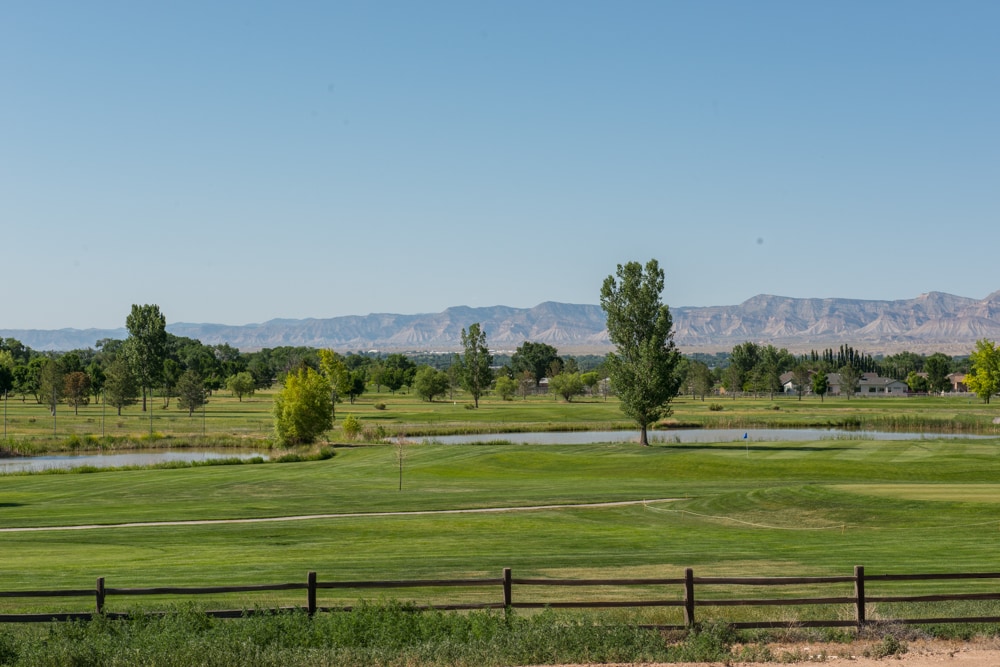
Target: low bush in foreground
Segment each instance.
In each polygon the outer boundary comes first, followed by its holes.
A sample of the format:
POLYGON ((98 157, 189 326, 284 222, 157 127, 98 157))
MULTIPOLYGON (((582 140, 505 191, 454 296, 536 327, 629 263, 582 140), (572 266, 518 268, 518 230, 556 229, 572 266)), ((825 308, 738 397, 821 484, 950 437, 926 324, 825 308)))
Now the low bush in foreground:
POLYGON ((734 662, 762 663, 812 659, 796 651, 774 652, 769 643, 828 642, 849 644, 859 638, 872 641, 863 654, 876 658, 897 657, 907 651, 907 639, 937 636, 915 628, 875 625, 861 635, 839 630, 802 629, 737 631, 722 621, 711 621, 691 631, 659 631, 620 619, 548 610, 534 615, 519 616, 496 610, 465 613, 416 610, 412 605, 395 602, 361 603, 350 612, 320 613, 311 618, 303 611, 247 613, 242 619, 215 619, 192 607, 175 609, 163 615, 139 615, 127 621, 97 618, 93 621, 0 627, 0 667, 108 667, 130 665, 169 667, 430 666, 475 666, 564 664, 734 662))
POLYGON ((550 611, 523 617, 496 612, 449 613, 416 611, 402 603, 362 604, 349 613, 322 613, 310 619, 304 612, 253 615, 237 620, 214 619, 194 610, 179 610, 164 616, 146 616, 127 621, 100 619, 87 622, 52 624, 44 628, 0 628, 0 664, 13 666, 109 666, 113 665, 198 666, 445 665, 509 665, 662 661, 724 661, 732 658, 732 633, 715 626, 671 643, 658 632, 631 625, 556 614, 550 611))

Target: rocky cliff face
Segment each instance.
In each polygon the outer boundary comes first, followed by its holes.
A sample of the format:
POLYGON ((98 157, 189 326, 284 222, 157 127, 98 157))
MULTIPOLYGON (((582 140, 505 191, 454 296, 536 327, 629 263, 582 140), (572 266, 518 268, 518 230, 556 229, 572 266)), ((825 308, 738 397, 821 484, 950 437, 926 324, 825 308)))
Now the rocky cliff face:
POLYGON ((881 301, 838 299, 796 299, 772 296, 757 296, 737 306, 705 308, 679 308, 675 310, 675 339, 682 346, 730 346, 746 340, 771 343, 792 348, 813 347, 846 343, 871 349, 911 349, 915 347, 952 345, 967 348, 978 338, 1000 338, 1000 291, 980 301, 941 293, 929 293, 909 300, 881 301))
MULTIPOLYGON (((980 301, 941 293, 927 293, 912 299, 892 301, 837 299, 799 299, 759 294, 737 306, 672 308, 676 343, 685 350, 726 349, 748 340, 798 350, 848 344, 874 354, 904 350, 938 349, 954 354, 967 352, 978 338, 1000 339, 1000 290, 980 301)), ((458 350, 461 329, 479 321, 492 348, 511 351, 526 340, 549 343, 562 351, 585 350, 596 352, 610 350, 603 312, 599 306, 546 302, 528 310, 501 306, 481 308, 455 307, 433 314, 376 314, 325 319, 279 320, 240 326, 176 323, 167 326, 168 332, 214 344, 227 343, 245 350, 291 345, 335 348, 339 350, 458 350)), ((33 348, 61 350, 91 347, 101 338, 124 338, 125 330, 82 330, 66 329, 55 331, 0 330, 0 337, 15 337, 33 348)))

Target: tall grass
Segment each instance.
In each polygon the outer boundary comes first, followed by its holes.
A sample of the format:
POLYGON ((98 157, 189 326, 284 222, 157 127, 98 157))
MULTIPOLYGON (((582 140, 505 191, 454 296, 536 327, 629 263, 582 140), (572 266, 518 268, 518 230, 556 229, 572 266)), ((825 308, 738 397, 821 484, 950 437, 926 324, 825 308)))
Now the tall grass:
POLYGON ((497 665, 674 661, 729 661, 735 656, 732 647, 737 637, 723 626, 710 626, 672 641, 658 633, 631 624, 601 621, 586 616, 559 614, 549 611, 523 617, 501 612, 417 612, 403 603, 361 604, 349 613, 321 614, 311 618, 302 612, 253 615, 237 620, 215 620, 194 609, 179 610, 164 616, 141 616, 124 622, 98 618, 92 621, 51 625, 43 630, 16 632, 0 628, 0 665, 38 667, 120 665, 143 665, 160 667, 239 666, 253 667, 442 665, 487 667, 497 665))
MULTIPOLYGON (((452 612, 418 611, 407 605, 393 601, 375 604, 361 603, 351 612, 322 613, 312 618, 301 611, 247 613, 242 619, 215 619, 194 608, 180 608, 162 615, 138 615, 126 621, 97 617, 93 620, 36 627, 0 627, 0 664, 9 667, 87 667, 137 665, 152 667, 194 667, 435 666, 472 667, 581 663, 783 662, 810 659, 796 652, 775 653, 767 643, 802 641, 849 642, 855 634, 837 630, 734 631, 724 623, 710 622, 687 632, 661 632, 628 622, 569 612, 544 611, 525 617, 499 611, 452 612)), ((970 625, 923 629, 873 623, 862 635, 873 642, 865 654, 880 659, 905 653, 908 640, 936 636, 965 639, 996 631, 996 627, 970 625)))

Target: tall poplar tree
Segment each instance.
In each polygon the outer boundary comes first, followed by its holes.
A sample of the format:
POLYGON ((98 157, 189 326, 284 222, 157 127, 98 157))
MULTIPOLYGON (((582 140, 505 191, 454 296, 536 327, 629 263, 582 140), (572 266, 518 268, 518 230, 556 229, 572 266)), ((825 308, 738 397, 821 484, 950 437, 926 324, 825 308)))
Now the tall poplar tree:
POLYGON ((134 375, 142 389, 142 410, 147 411, 147 392, 151 393, 152 387, 156 385, 163 368, 163 362, 166 355, 166 345, 165 318, 156 304, 149 304, 140 306, 133 304, 126 321, 126 325, 129 335, 123 346, 125 356, 134 375))
POLYGON ((617 276, 607 276, 601 290, 601 305, 607 316, 608 334, 617 351, 608 355, 607 364, 613 388, 619 397, 622 411, 640 426, 640 445, 648 446, 647 429, 649 425, 671 413, 670 402, 678 393, 681 381, 677 371, 681 358, 673 340, 672 319, 669 309, 660 299, 664 284, 664 273, 652 258, 644 267, 636 261, 617 266, 617 276))
POLYGON ((488 389, 492 381, 492 372, 490 367, 492 363, 492 356, 489 352, 485 332, 481 330, 480 323, 474 323, 469 326, 468 332, 463 328, 461 332, 461 339, 464 351, 460 369, 463 387, 473 396, 475 407, 478 408, 479 397, 488 389))

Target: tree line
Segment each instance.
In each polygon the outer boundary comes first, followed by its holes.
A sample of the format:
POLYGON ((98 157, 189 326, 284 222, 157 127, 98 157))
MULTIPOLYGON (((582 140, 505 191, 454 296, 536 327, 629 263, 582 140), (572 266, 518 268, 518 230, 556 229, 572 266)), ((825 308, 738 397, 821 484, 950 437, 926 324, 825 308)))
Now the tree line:
POLYGON ((463 353, 450 355, 416 355, 422 364, 405 354, 345 353, 307 347, 280 347, 245 353, 227 344, 210 345, 168 333, 158 305, 134 305, 126 320, 128 338, 97 340, 96 348, 60 353, 34 351, 12 337, 0 341, 0 394, 47 403, 52 411, 63 401, 75 409, 101 399, 118 410, 141 402, 145 412, 155 393, 167 408, 173 399, 191 414, 206 403, 211 393, 225 388, 240 399, 277 382, 283 384, 275 405, 276 434, 285 443, 309 442, 332 425, 337 403, 354 401, 368 390, 412 391, 425 400, 452 399, 457 388, 471 396, 474 409, 487 391, 504 400, 528 397, 546 383, 548 392, 569 402, 584 394, 608 396, 613 390, 627 415, 638 421, 644 437, 646 426, 669 413, 669 402, 682 391, 702 399, 721 388, 731 394, 773 395, 784 391, 782 376, 789 372, 800 398, 809 391, 823 398, 829 388, 828 373, 839 373, 842 392, 850 397, 865 371, 905 381, 912 391, 950 391, 949 373, 966 372, 969 389, 987 400, 1000 389, 1000 351, 992 341, 979 341, 971 356, 953 358, 938 352, 925 357, 908 351, 879 358, 853 349, 849 344, 797 356, 775 346, 744 341, 728 353, 681 355, 674 345, 669 308, 660 301, 664 274, 653 260, 644 267, 636 262, 618 266, 618 275, 607 277, 600 298, 607 315, 609 335, 617 350, 603 358, 563 356, 550 344, 526 341, 499 365, 478 322, 461 331, 463 353), (304 416, 297 410, 311 405, 304 416))

